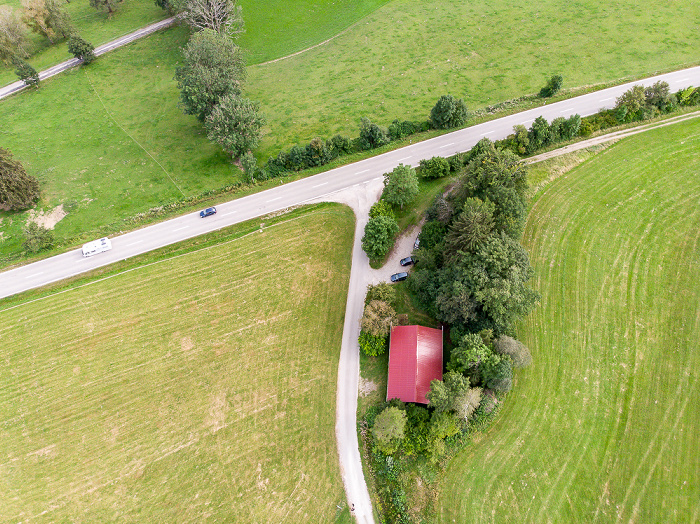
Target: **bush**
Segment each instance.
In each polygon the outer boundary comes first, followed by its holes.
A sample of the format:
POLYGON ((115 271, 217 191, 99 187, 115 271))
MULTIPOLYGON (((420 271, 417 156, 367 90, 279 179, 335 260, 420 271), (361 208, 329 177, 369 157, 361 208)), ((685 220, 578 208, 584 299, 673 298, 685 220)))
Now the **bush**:
POLYGON ((678 104, 685 107, 689 106, 700 105, 700 88, 695 88, 691 86, 691 87, 686 88, 678 91, 675 95, 678 104))
POLYGON ((441 178, 448 175, 450 172, 450 163, 444 158, 437 156, 428 160, 424 159, 420 161, 420 175, 427 180, 441 178))
POLYGON ((362 242, 363 249, 371 260, 380 260, 384 258, 391 248, 394 242, 394 237, 399 229, 397 222, 389 217, 381 215, 370 219, 365 227, 362 242))
POLYGON ((494 351, 499 354, 506 355, 510 357, 515 368, 523 368, 529 366, 532 362, 532 357, 528 348, 523 344, 517 340, 508 336, 502 335, 494 340, 493 343, 494 351))
POLYGON ((430 118, 430 122, 433 128, 440 129, 448 129, 463 126, 468 121, 469 113, 466 104, 462 99, 457 99, 450 95, 442 95, 431 110, 430 118))
POLYGON ((25 235, 23 246, 25 250, 31 253, 36 253, 42 250, 50 249, 53 245, 54 241, 54 235, 53 231, 37 224, 34 222, 30 222, 24 231, 25 235))
POLYGON ((311 140, 311 141, 306 147, 305 154, 307 167, 312 167, 324 165, 330 161, 331 157, 331 153, 322 139, 317 137, 311 140))
POLYGON ((341 135, 336 135, 329 140, 328 148, 331 150, 331 154, 338 156, 349 154, 353 152, 352 141, 348 138, 341 135))
POLYGON ((384 338, 388 337, 392 326, 397 324, 397 317, 395 311, 388 302, 377 300, 373 300, 365 306, 361 322, 361 331, 377 337, 384 338))
POLYGON ((367 117, 362 117, 360 125, 360 145, 363 150, 368 150, 380 147, 388 143, 389 141, 386 131, 376 124, 372 123, 367 117))
POLYGON ((547 121, 542 115, 536 118, 528 132, 529 146, 528 152, 531 153, 543 148, 551 142, 551 132, 550 127, 547 121))
POLYGON ((365 304, 368 304, 372 301, 376 300, 383 301, 391 305, 394 304, 396 297, 396 288, 386 282, 382 282, 375 285, 368 285, 365 301, 365 304))
POLYGON ((365 355, 370 356, 378 356, 384 353, 387 348, 387 340, 383 337, 378 337, 366 332, 362 331, 361 332, 358 340, 360 348, 365 355))
POLYGON ((389 203, 384 200, 380 200, 371 206, 369 213, 369 218, 375 218, 379 216, 385 216, 390 218, 394 220, 396 219, 395 214, 392 208, 389 203))
POLYGON ((563 83, 563 77, 560 75, 553 75, 547 83, 546 86, 541 89, 538 95, 541 98, 545 98, 553 96, 560 90, 563 83))

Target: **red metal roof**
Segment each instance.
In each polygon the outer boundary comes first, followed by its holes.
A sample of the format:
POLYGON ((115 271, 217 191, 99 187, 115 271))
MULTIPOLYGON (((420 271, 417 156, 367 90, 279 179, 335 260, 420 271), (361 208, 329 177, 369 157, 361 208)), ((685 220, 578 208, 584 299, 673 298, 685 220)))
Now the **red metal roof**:
POLYGON ((426 395, 430 388, 430 381, 435 380, 442 380, 443 352, 443 330, 414 325, 415 326, 397 326, 392 329, 390 342, 387 399, 399 398, 401 401, 427 404, 426 395))

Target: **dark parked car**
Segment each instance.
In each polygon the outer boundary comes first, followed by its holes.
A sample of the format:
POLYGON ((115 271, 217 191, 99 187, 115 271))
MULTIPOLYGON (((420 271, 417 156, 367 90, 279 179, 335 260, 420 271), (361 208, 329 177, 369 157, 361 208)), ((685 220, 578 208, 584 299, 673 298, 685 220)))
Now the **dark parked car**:
POLYGON ((418 261, 417 260, 411 256, 410 256, 400 260, 400 265, 403 266, 409 266, 414 264, 418 261))
POLYGON ((391 282, 396 282, 406 280, 409 274, 405 272, 402 272, 391 275, 391 282))
POLYGON ((213 215, 217 213, 217 211, 215 207, 210 207, 200 212, 200 217, 203 218, 213 215))

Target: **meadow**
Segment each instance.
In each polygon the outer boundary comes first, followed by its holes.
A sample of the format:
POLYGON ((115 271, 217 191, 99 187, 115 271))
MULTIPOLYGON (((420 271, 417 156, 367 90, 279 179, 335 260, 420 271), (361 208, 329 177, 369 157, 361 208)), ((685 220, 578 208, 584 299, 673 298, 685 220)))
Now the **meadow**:
POLYGON ((517 372, 515 383, 496 423, 451 462, 439 487, 439 522, 697 522, 700 517, 700 459, 696 449, 700 434, 700 383, 698 379, 700 327, 700 224, 698 171, 700 167, 700 123, 697 119, 630 137, 597 153, 545 185, 534 198, 524 238, 536 273, 534 287, 542 294, 541 306, 520 326, 518 335, 533 352, 533 366, 517 372))
POLYGON ((18 304, 17 299, 0 301, 0 355, 4 364, 0 373, 1 466, 0 521, 240 522, 331 522, 348 517, 335 444, 335 384, 349 273, 354 217, 348 207, 324 205, 267 220, 262 233, 244 224, 230 229, 228 237, 218 232, 220 243, 104 277, 43 296, 40 291, 18 304))

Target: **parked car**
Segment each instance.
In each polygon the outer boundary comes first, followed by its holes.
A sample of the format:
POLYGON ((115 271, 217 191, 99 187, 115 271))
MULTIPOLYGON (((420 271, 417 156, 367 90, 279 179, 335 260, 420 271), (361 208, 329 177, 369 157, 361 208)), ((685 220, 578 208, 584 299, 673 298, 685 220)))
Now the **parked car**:
POLYGON ((200 218, 204 218, 209 216, 214 215, 218 212, 217 211, 215 207, 211 207, 199 212, 200 213, 200 218))
POLYGON ((413 246, 414 251, 416 249, 418 249, 420 243, 420 239, 419 236, 417 236, 413 246))
POLYGON ((400 260, 400 265, 403 266, 409 266, 414 264, 418 261, 417 260, 411 256, 410 256, 400 260))
POLYGON ((408 276, 408 272, 402 272, 391 275, 391 282, 397 282, 401 281, 406 280, 408 276))

